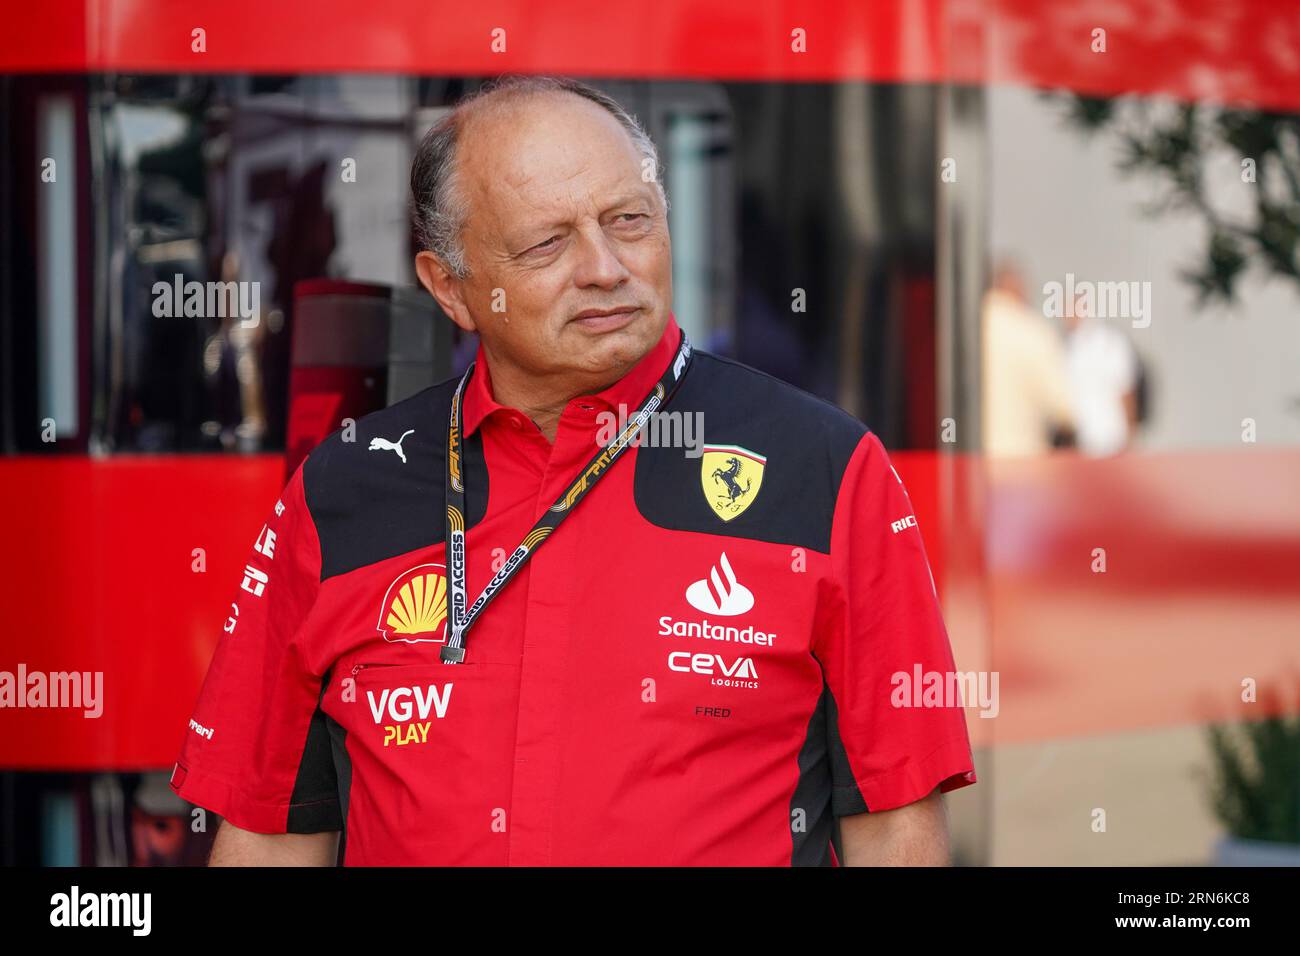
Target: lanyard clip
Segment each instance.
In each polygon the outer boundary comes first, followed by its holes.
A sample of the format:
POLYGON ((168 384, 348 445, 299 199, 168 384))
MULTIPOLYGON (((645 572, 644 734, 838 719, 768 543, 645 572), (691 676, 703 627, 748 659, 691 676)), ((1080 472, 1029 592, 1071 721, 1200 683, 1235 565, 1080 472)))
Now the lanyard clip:
POLYGON ((459 647, 453 647, 446 645, 441 648, 440 656, 443 663, 459 663, 463 662, 465 655, 465 649, 463 646, 459 647))

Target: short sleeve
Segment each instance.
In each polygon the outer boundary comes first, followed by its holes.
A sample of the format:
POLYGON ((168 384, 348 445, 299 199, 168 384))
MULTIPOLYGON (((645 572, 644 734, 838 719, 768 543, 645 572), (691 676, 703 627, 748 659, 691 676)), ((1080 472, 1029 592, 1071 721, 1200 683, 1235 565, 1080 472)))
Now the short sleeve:
POLYGON ((876 435, 865 433, 849 461, 836 503, 831 545, 832 589, 829 614, 820 619, 813 645, 830 699, 827 716, 832 755, 832 808, 837 816, 896 808, 923 798, 937 788, 945 792, 976 782, 959 682, 927 557, 908 495, 876 435))
POLYGON ((228 604, 218 644, 186 731, 170 785, 182 798, 217 813, 239 828, 261 833, 312 832, 341 829, 340 804, 327 722, 321 709, 322 676, 310 672, 303 643, 304 623, 319 593, 321 566, 319 539, 304 497, 302 468, 293 474, 254 541, 228 604))

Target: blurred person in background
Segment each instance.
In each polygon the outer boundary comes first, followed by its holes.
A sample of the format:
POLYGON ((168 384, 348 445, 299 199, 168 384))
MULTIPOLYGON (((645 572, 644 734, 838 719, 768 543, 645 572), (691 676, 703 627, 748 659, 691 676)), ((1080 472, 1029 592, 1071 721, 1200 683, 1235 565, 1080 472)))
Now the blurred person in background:
POLYGON ((1126 336, 1093 314, 1081 295, 1064 319, 1066 334, 1066 360, 1076 417, 1076 445, 1083 453, 1094 456, 1112 455, 1126 450, 1135 438, 1138 422, 1138 391, 1140 367, 1136 351, 1126 336))
POLYGON ((1043 315, 1027 304, 1023 279, 1016 264, 1004 260, 995 270, 992 286, 986 294, 980 311, 983 336, 983 441, 986 454, 997 457, 1034 456, 1044 454, 1056 445, 1071 444, 1075 426, 1065 351, 1059 335, 1043 315))

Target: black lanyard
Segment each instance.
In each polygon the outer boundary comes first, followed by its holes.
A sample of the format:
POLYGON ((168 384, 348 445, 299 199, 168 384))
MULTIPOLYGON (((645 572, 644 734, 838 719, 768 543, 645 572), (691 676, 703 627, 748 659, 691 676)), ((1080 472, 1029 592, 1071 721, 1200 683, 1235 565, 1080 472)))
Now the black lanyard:
POLYGON ((676 355, 620 434, 595 455, 524 538, 471 606, 467 608, 465 522, 465 489, 462 471, 462 400, 465 388, 474 370, 472 362, 460 381, 451 403, 445 488, 446 514, 446 549, 451 601, 446 643, 441 651, 441 660, 451 665, 465 659, 464 636, 481 612, 626 450, 651 414, 667 404, 684 378, 690 366, 692 350, 684 330, 676 355))

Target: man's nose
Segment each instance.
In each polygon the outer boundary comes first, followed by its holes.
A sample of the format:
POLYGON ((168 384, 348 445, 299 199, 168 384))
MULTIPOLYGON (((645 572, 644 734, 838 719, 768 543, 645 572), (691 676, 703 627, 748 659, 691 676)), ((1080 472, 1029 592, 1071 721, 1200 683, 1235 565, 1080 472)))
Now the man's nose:
POLYGON ((616 246, 610 242, 602 229, 598 226, 580 231, 578 264, 574 280, 581 286, 594 286, 612 289, 628 278, 631 274, 619 257, 616 246))

